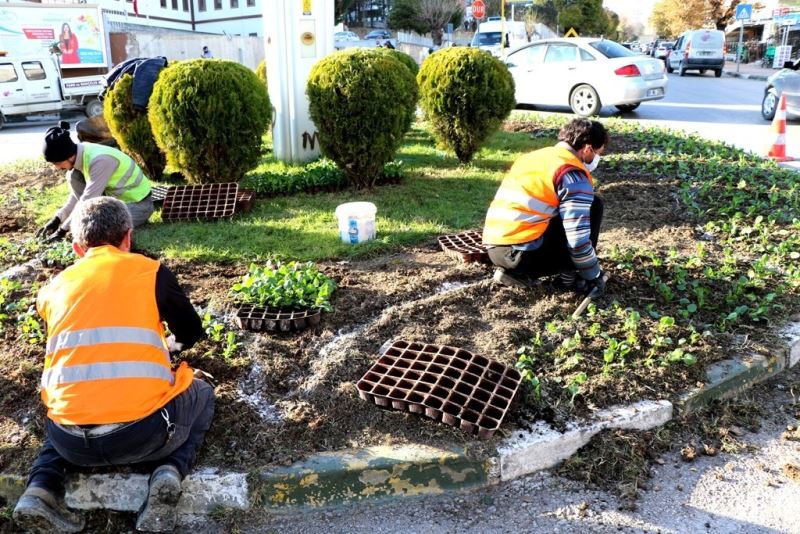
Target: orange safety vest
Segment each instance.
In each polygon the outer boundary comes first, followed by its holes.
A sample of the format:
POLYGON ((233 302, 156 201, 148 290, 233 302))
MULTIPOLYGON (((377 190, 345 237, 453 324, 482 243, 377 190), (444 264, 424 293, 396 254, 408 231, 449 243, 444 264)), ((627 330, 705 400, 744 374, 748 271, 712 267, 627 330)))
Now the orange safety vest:
POLYGON ((592 185, 594 180, 581 160, 565 147, 557 145, 530 152, 517 159, 503 180, 487 212, 483 234, 483 243, 487 245, 513 245, 531 242, 543 235, 551 219, 558 214, 559 202, 556 191, 556 183, 563 174, 576 168, 586 173, 592 185))
POLYGON ((138 420, 156 411, 189 387, 193 381, 192 370, 183 362, 173 374, 163 328, 155 299, 156 274, 159 268, 159 262, 137 254, 126 253, 107 245, 89 249, 86 255, 56 277, 40 291, 37 300, 37 310, 47 325, 48 337, 41 396, 48 409, 48 417, 56 423, 78 425, 119 423, 138 420))

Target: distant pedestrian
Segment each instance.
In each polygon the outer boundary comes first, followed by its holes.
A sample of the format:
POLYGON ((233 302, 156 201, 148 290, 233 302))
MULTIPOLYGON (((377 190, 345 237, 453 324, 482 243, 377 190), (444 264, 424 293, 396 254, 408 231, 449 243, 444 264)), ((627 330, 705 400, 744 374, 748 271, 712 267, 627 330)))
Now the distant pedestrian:
POLYGON ((384 44, 384 48, 391 49, 395 49, 395 46, 393 46, 390 40, 386 40, 384 44))
POLYGON ((209 46, 203 46, 202 51, 201 57, 206 59, 213 58, 213 56, 208 47, 209 46))
POLYGON ((376 40, 376 48, 382 48, 382 46, 380 40, 378 40, 380 39, 376 40))

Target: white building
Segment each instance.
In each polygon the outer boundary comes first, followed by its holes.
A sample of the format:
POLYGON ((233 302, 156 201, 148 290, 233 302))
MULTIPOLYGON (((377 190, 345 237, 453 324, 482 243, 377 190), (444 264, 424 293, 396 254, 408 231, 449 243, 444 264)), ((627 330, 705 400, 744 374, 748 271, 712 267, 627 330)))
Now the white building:
POLYGON ((177 30, 235 36, 263 36, 263 26, 261 0, 98 0, 91 2, 82 1, 44 0, 36 3, 53 4, 76 3, 96 4, 102 8, 105 14, 105 21, 111 31, 145 28, 155 30, 177 30))

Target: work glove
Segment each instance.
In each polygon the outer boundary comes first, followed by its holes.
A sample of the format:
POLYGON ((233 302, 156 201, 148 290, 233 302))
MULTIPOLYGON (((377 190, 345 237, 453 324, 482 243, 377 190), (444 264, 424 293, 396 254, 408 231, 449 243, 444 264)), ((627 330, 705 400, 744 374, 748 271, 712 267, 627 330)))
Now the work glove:
POLYGON ((60 228, 58 230, 44 240, 45 243, 54 243, 62 240, 67 236, 68 231, 60 228))
POLYGON ((602 295, 605 291, 606 285, 606 276, 604 272, 600 270, 599 275, 595 279, 586 281, 587 293, 592 294, 596 296, 602 295))
POLYGON ((51 220, 39 229, 35 234, 37 238, 44 238, 47 236, 49 236, 58 230, 60 225, 62 221, 58 216, 54 216, 51 220))
POLYGON ((180 352, 183 348, 183 344, 176 341, 175 335, 169 335, 166 339, 169 353, 174 354, 180 352))

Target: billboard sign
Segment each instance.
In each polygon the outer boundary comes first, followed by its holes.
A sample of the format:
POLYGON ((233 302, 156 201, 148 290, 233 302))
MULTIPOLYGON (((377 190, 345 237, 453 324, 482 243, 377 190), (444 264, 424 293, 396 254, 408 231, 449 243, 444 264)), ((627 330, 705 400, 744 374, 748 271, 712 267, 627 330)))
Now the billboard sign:
POLYGON ((57 47, 62 68, 105 67, 107 63, 105 42, 100 9, 96 6, 55 4, 39 5, 30 5, 0 4, 0 49, 13 56, 47 54, 57 47))

